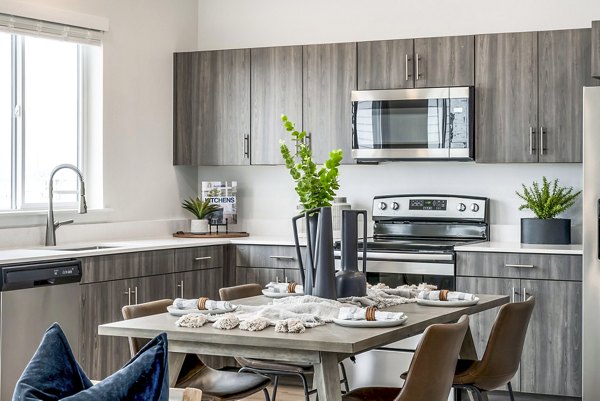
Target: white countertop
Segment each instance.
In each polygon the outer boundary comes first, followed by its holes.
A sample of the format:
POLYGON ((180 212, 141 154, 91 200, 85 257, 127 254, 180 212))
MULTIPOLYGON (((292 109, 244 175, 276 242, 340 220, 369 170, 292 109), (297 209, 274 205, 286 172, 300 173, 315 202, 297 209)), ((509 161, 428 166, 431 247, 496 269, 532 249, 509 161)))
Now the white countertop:
POLYGON ((510 242, 498 242, 490 241, 455 247, 455 251, 484 252, 520 253, 553 254, 563 254, 582 255, 583 251, 582 244, 560 245, 525 244, 510 242))
POLYGON ((98 256, 103 255, 177 248, 232 244, 278 245, 285 246, 295 245, 293 239, 257 236, 249 236, 251 237, 214 239, 180 238, 168 237, 121 241, 107 241, 65 244, 54 247, 37 247, 14 249, 0 249, 0 264, 8 264, 81 257, 98 256), (100 246, 108 248, 79 251, 68 250, 75 248, 87 247, 90 246, 100 246))

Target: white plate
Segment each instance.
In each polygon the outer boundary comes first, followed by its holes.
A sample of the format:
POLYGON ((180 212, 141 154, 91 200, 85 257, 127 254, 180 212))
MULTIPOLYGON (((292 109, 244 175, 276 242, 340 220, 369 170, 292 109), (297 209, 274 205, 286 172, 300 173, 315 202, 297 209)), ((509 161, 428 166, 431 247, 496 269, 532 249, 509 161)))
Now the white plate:
POLYGON ((172 306, 167 306, 167 311, 172 315, 177 316, 181 316, 186 315, 191 313, 212 314, 222 314, 235 311, 237 308, 237 306, 231 309, 224 309, 204 310, 200 310, 196 308, 190 309, 179 309, 171 305, 172 306))
POLYGON ((371 321, 361 320, 351 320, 333 319, 333 322, 341 326, 357 328, 378 328, 393 327, 401 325, 408 319, 408 316, 404 316, 402 319, 398 320, 371 321))
POLYGON ((479 298, 475 296, 475 299, 471 301, 470 300, 452 301, 446 301, 417 299, 417 304, 426 306, 447 307, 462 307, 475 305, 479 302, 479 298))
POLYGON ((266 290, 263 289, 262 291, 263 295, 264 295, 271 298, 283 298, 291 296, 298 296, 305 295, 302 293, 277 293, 266 290))

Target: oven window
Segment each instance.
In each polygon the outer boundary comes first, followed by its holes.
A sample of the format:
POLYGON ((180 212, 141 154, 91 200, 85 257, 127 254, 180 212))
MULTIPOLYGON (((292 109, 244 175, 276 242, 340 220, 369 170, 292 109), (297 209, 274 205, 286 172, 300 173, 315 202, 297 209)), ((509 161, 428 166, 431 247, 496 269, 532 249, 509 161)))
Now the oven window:
POLYGON ((355 137, 357 148, 362 149, 387 149, 391 148, 418 149, 426 149, 447 148, 448 144, 447 131, 448 126, 447 99, 417 99, 415 100, 366 101, 355 102, 355 137))
POLYGON ((424 283, 436 285, 438 289, 442 289, 455 290, 455 278, 452 276, 430 275, 420 275, 396 273, 377 273, 367 272, 367 279, 368 283, 374 285, 382 282, 392 288, 403 285, 416 285, 424 283))

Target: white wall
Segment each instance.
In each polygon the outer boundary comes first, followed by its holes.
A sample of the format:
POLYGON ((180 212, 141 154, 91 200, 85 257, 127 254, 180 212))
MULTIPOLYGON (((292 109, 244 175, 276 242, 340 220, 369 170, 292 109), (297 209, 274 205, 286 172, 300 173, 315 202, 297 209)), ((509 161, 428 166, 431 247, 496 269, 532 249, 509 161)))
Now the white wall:
MULTIPOLYGON (((300 2, 273 0, 199 0, 198 49, 238 48, 298 44, 358 41, 484 33, 589 27, 592 19, 600 19, 600 0, 501 1, 466 0, 459 2, 428 0, 415 1, 382 0, 367 2, 363 0, 307 0, 300 2)), ((480 165, 472 163, 420 163, 398 162, 375 166, 346 166, 341 169, 341 188, 338 194, 347 196, 354 207, 369 208, 373 195, 396 193, 454 193, 487 196, 491 198, 492 224, 511 227, 494 231, 518 241, 519 218, 529 216, 528 212, 518 212, 519 201, 514 192, 523 183, 529 184, 545 175, 549 178, 559 178, 562 184, 582 188, 582 169, 580 164, 546 164, 480 165)), ((254 233, 289 233, 289 218, 293 214, 296 201, 291 180, 283 167, 254 167, 199 168, 199 181, 216 179, 238 180, 240 203, 238 208, 244 228, 254 233)), ((574 220, 574 241, 581 240, 581 206, 578 202, 566 215, 574 220)))
POLYGON ((255 47, 279 45, 376 40, 381 39, 410 38, 482 33, 529 31, 590 27, 590 21, 600 18, 600 2, 596 0, 470 0, 455 1, 423 0, 414 1, 402 0, 306 0, 300 1, 278 0, 199 0, 198 32, 200 49, 213 49, 255 47))
MULTIPOLYGON (((104 35, 103 48, 103 148, 104 206, 113 210, 106 218, 111 221, 166 219, 183 217, 180 200, 196 192, 197 168, 175 168, 172 164, 172 54, 176 51, 195 50, 197 43, 197 0, 78 0, 29 0, 30 5, 41 7, 53 7, 66 13, 79 13, 108 18, 110 30, 104 35)), ((36 224, 46 220, 40 215, 36 224)), ((63 227, 60 231, 68 231, 70 227, 63 227)), ((93 183, 89 182, 87 187, 94 188, 93 183)), ((75 215, 76 222, 83 220, 75 215)))

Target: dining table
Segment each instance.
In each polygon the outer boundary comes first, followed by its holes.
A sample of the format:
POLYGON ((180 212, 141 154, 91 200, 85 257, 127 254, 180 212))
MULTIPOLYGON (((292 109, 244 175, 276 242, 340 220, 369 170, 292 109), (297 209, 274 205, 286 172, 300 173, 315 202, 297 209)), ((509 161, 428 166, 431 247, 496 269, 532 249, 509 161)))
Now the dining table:
MULTIPOLYGON (((179 327, 175 324, 179 317, 165 313, 99 325, 98 330, 99 335, 127 337, 152 338, 163 332, 167 333, 169 356, 169 373, 170 385, 174 386, 184 360, 186 353, 266 359, 314 365, 313 387, 317 389, 319 401, 341 401, 338 363, 351 356, 373 349, 422 333, 430 325, 456 322, 462 315, 471 315, 498 307, 509 302, 509 296, 499 295, 478 294, 479 303, 468 306, 446 306, 440 307, 420 305, 416 303, 407 303, 383 309, 392 312, 404 312, 408 318, 403 324, 394 327, 378 328, 364 328, 346 327, 331 323, 307 329, 302 333, 283 333, 275 332, 272 327, 261 331, 244 331, 238 328, 229 330, 213 328, 211 323, 198 328, 179 327)), ((478 359, 472 335, 469 329, 464 339, 460 354, 461 358, 478 359)), ((265 296, 256 296, 232 301, 233 304, 258 306, 269 304, 273 300, 265 296)))

